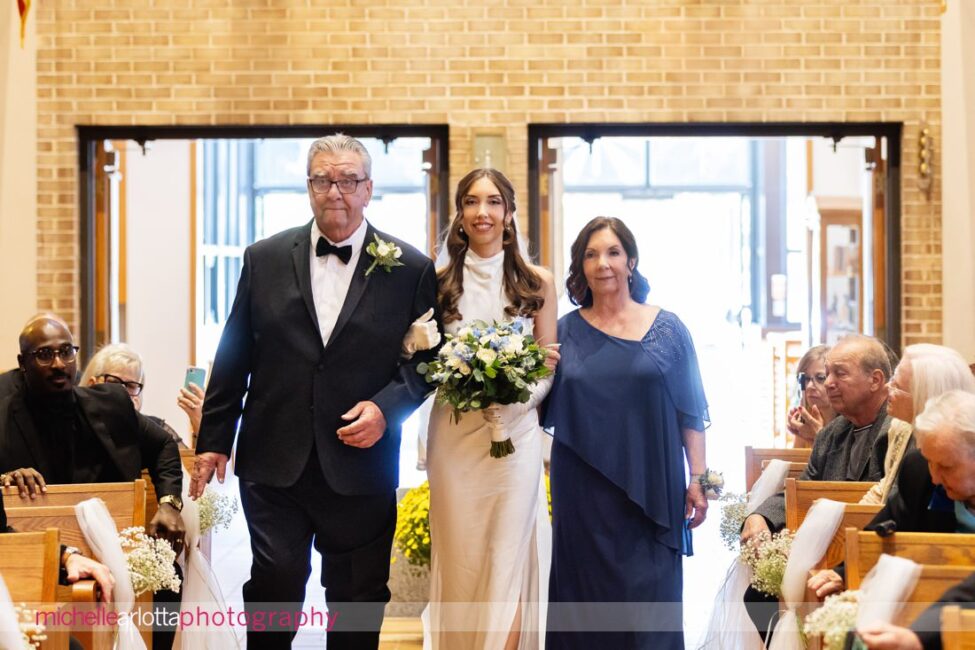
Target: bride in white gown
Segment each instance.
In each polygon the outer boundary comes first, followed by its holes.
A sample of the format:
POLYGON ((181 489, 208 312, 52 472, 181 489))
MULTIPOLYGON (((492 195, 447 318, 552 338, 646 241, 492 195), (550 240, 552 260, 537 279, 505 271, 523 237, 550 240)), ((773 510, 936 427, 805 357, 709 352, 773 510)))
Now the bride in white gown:
MULTIPOLYGON (((452 421, 451 408, 436 404, 430 418, 427 465, 431 493, 430 514, 432 549, 430 608, 425 617, 428 623, 424 647, 436 650, 535 650, 543 647, 551 542, 551 533, 542 474, 542 438, 536 408, 551 386, 551 375, 534 386, 530 402, 463 414, 459 422, 452 421), (488 418, 499 418, 516 451, 502 458, 492 458, 488 418)), ((556 349, 556 295, 551 272, 527 263, 519 250, 513 188, 507 178, 495 170, 479 168, 460 180, 455 198, 456 212, 445 241, 450 261, 439 273, 438 299, 446 332, 453 333, 472 320, 508 320, 521 315, 540 344, 551 346, 547 363, 552 369, 559 358, 556 349)))

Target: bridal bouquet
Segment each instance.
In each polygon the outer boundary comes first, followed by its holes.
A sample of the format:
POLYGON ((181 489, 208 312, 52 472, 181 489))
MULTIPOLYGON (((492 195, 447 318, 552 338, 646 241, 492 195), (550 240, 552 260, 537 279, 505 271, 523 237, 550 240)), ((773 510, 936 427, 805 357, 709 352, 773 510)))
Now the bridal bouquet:
POLYGON ((146 592, 155 592, 166 589, 178 592, 180 588, 180 580, 175 571, 174 564, 177 556, 169 543, 162 539, 147 536, 142 526, 126 528, 118 534, 121 547, 125 554, 133 588, 136 597, 146 592))
POLYGON ((790 530, 784 529, 780 532, 772 535, 764 531, 748 540, 741 548, 739 560, 751 568, 753 573, 751 583, 754 588, 773 597, 780 596, 783 579, 794 535, 790 530))
POLYGON ((822 635, 824 650, 843 650, 848 631, 855 628, 860 596, 861 592, 857 590, 847 590, 841 593, 828 596, 822 606, 809 614, 805 619, 803 631, 806 637, 822 635))
POLYGON ((200 533, 204 534, 212 529, 219 528, 227 529, 230 525, 234 516, 238 511, 238 501, 226 495, 221 495, 207 489, 198 501, 200 524, 200 533))
MULTIPOLYGON (((531 387, 540 379, 551 373, 544 363, 546 352, 525 329, 524 319, 517 318, 511 321, 496 322, 490 325, 482 321, 476 321, 462 328, 454 335, 448 334, 434 362, 418 364, 418 372, 424 375, 427 382, 436 386, 437 402, 452 406, 455 420, 459 420, 461 413, 487 408, 492 405, 502 405, 528 402, 531 395, 531 387)), ((491 433, 491 457, 499 458, 514 452, 514 445, 502 429, 497 417, 488 417, 491 433)))

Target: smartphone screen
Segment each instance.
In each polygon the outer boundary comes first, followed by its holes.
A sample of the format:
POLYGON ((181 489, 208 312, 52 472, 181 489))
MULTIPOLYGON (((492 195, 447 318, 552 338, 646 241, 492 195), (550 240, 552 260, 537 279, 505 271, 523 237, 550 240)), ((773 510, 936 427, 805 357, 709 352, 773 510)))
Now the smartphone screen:
POLYGON ((196 384, 201 389, 205 387, 206 369, 198 367, 188 367, 186 373, 183 387, 188 388, 190 383, 196 384))

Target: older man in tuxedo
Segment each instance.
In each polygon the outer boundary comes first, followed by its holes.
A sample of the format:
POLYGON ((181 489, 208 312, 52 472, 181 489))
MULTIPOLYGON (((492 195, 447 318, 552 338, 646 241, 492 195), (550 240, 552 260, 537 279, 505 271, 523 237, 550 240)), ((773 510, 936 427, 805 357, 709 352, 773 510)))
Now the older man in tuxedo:
MULTIPOLYGON (((322 583, 336 625, 328 633, 329 650, 376 648, 388 591, 390 552, 396 518, 395 491, 397 484, 401 424, 429 391, 415 367, 432 353, 420 352, 407 362, 400 360, 401 346, 412 322, 436 304, 436 275, 431 260, 408 245, 374 229, 363 217, 373 191, 370 157, 362 143, 340 133, 314 141, 308 153, 307 189, 314 218, 309 223, 248 246, 235 300, 220 342, 204 405, 192 494, 199 496, 215 471, 221 481, 236 437, 236 466, 254 556, 250 579, 244 586, 245 604, 253 621, 267 602, 299 609, 304 599, 312 544, 323 555, 322 583)), ((259 648, 288 648, 294 629, 261 633, 251 627, 247 643, 259 648)))

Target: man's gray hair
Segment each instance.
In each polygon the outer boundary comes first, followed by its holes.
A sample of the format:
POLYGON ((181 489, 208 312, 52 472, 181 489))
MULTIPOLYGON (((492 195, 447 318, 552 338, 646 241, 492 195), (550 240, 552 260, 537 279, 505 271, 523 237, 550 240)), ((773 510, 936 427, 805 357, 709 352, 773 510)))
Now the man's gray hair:
POLYGON ((314 140, 310 146, 308 153, 306 174, 310 177, 312 160, 318 153, 335 153, 341 151, 349 151, 357 154, 361 158, 364 171, 367 178, 371 178, 371 156, 363 144, 355 138, 341 133, 337 133, 314 140))
POLYGON ((886 381, 890 380, 892 373, 891 357, 888 353, 888 348, 878 339, 874 337, 860 334, 853 334, 841 337, 839 344, 858 344, 861 348, 859 361, 862 370, 868 375, 877 370, 881 371, 886 381))
POLYGON ((952 390, 933 398, 928 401, 922 413, 915 418, 915 434, 920 444, 928 436, 936 432, 940 434, 951 433, 975 456, 975 393, 959 390, 952 390))
POLYGON ((915 414, 921 413, 925 408, 928 400, 951 390, 959 390, 975 394, 975 379, 968 365, 960 354, 953 349, 944 346, 924 343, 907 346, 901 361, 910 363, 911 377, 909 389, 911 395, 915 414))
POLYGON ((114 374, 123 368, 131 370, 138 376, 140 382, 144 382, 144 365, 141 356, 132 348, 128 345, 123 343, 105 345, 91 358, 78 384, 84 386, 88 385, 91 379, 99 377, 105 374, 114 374))

